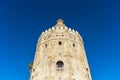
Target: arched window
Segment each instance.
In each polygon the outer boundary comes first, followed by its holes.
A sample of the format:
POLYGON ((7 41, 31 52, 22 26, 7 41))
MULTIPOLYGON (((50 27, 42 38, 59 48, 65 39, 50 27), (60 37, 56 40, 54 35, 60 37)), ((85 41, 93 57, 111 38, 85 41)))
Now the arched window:
POLYGON ((58 61, 56 64, 58 68, 62 68, 64 65, 65 64, 61 61, 58 61))

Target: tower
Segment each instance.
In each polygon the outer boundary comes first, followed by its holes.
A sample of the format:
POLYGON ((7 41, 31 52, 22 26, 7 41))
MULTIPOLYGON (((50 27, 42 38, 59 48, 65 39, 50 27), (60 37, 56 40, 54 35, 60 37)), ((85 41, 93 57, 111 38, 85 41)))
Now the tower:
POLYGON ((84 47, 82 38, 77 31, 73 30, 72 30, 65 25, 63 20, 59 19, 56 24, 56 25, 51 28, 53 29, 49 29, 44 32, 43 31, 40 37, 39 37, 37 45, 36 50, 34 61, 34 62, 29 65, 31 73, 30 80, 92 80, 89 67, 87 60, 87 59, 84 47))

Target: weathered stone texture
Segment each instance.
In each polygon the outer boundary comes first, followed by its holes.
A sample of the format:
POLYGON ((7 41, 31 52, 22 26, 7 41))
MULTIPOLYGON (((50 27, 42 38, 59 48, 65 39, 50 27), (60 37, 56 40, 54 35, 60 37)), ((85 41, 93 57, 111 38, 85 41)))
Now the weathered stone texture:
POLYGON ((42 33, 39 39, 38 40, 35 57, 34 60, 31 75, 30 80, 92 80, 91 77, 89 66, 87 60, 85 51, 83 43, 82 38, 77 31, 71 30, 70 28, 68 29, 64 23, 63 20, 59 19, 57 22, 57 24, 51 29, 49 29, 42 33))

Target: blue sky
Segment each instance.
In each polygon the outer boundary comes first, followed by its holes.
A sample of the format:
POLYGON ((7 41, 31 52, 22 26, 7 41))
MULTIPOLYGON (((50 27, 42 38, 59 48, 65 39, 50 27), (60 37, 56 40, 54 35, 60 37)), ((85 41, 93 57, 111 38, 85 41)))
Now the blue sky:
POLYGON ((41 33, 47 29, 55 25, 57 19, 62 18, 67 26, 78 31, 81 35, 83 38, 85 46, 87 56, 91 71, 91 73, 93 80, 120 80, 120 26, 120 1, 114 0, 60 0, 28 0, 0 0, 0 80, 29 80, 29 76, 30 76, 29 72, 28 65, 31 61, 33 61, 37 41, 41 33))

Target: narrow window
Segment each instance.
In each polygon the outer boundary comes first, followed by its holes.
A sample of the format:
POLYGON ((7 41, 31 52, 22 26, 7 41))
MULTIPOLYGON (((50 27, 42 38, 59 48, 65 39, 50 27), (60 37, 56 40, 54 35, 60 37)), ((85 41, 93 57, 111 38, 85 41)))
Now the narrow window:
POLYGON ((75 44, 73 42, 73 47, 75 47, 75 44))
POLYGON ((36 69, 33 69, 33 73, 35 70, 36 69))
POLYGON ((62 43, 63 42, 59 41, 59 45, 62 45, 62 43))
POLYGON ((88 71, 88 68, 86 68, 86 71, 88 71))
POLYGON ((45 44, 46 49, 47 48, 47 44, 45 44))

